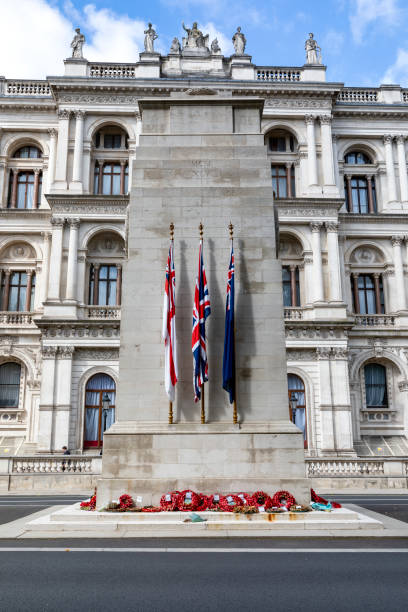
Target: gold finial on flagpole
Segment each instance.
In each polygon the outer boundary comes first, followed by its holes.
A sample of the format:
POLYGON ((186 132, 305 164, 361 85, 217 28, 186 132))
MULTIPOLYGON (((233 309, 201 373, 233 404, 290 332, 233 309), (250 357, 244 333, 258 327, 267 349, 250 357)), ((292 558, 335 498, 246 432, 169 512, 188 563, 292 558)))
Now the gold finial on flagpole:
POLYGON ((203 238, 203 231, 204 227, 202 223, 203 222, 200 222, 199 227, 200 236, 200 240, 204 239, 203 238))
POLYGON ((174 240, 174 231, 175 227, 173 222, 171 222, 169 227, 170 233, 170 238, 173 242, 174 240))
POLYGON ((229 228, 230 240, 233 240, 233 235, 234 227, 231 221, 230 220, 229 228))

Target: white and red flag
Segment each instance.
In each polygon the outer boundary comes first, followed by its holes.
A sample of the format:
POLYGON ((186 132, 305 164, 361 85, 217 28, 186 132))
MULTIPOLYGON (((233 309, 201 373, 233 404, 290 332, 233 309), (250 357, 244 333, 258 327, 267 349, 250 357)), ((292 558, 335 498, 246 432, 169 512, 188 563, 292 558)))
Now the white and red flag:
POLYGON ((173 253, 173 241, 171 240, 170 245, 166 273, 163 314, 163 323, 162 336, 165 343, 165 389, 170 401, 173 402, 175 398, 175 388, 177 381, 177 356, 176 333, 175 308, 175 273, 173 253))

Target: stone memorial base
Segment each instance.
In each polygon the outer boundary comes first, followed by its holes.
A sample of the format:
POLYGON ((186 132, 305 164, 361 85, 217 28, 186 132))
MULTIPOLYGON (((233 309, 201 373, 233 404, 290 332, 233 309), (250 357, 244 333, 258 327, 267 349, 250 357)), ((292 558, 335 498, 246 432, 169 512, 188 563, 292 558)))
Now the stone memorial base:
POLYGON ((245 515, 221 512, 200 512, 199 516, 207 520, 201 523, 184 522, 189 516, 189 512, 123 513, 88 511, 80 510, 79 503, 72 506, 58 510, 27 523, 24 537, 40 538, 53 537, 208 537, 263 537, 296 536, 326 536, 333 535, 338 537, 344 534, 363 537, 370 533, 383 531, 383 523, 354 511, 343 508, 327 512, 314 511, 303 513, 284 512, 286 513, 245 515))
POLYGON ((271 495, 278 490, 289 490, 300 504, 310 502, 310 483, 305 479, 302 439, 297 428, 288 421, 275 421, 267 424, 247 423, 239 425, 216 423, 207 424, 185 423, 170 425, 159 423, 136 423, 131 421, 114 424, 104 438, 103 474, 97 483, 98 507, 102 506, 124 493, 143 496, 144 504, 158 504, 160 496, 173 490, 191 489, 204 494, 264 490, 271 495))

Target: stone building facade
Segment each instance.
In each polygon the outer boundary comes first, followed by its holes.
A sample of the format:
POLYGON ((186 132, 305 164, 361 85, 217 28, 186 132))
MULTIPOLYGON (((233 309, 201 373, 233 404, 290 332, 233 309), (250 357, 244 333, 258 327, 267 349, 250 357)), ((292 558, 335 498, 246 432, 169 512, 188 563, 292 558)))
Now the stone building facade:
POLYGON ((0 454, 24 455, 57 452, 65 445, 78 454, 99 453, 104 430, 114 419, 115 390, 120 382, 118 364, 120 337, 122 267, 127 251, 127 219, 133 160, 137 159, 139 134, 143 133, 143 117, 137 104, 140 99, 170 96, 174 93, 260 97, 264 102, 261 124, 270 165, 277 215, 284 304, 289 392, 287 406, 293 420, 304 430, 306 456, 318 466, 318 458, 403 457, 408 454, 408 182, 406 152, 408 132, 408 92, 395 84, 374 88, 352 88, 325 80, 326 67, 319 63, 295 67, 256 66, 245 53, 224 57, 215 49, 197 57, 173 47, 169 56, 143 52, 136 64, 92 63, 78 56, 65 61, 65 75, 37 81, 0 78, 0 254, 1 285, 0 342, 0 454))

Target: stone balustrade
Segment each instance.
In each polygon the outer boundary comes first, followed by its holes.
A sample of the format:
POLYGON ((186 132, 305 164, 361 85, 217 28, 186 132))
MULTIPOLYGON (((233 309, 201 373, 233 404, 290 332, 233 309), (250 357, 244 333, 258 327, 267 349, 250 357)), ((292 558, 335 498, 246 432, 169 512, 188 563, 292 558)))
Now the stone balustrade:
POLYGON ((5 311, 0 313, 0 324, 7 325, 33 325, 33 314, 29 312, 11 312, 5 311))
POLYGON ((385 471, 384 466, 384 460, 372 459, 351 459, 347 460, 325 459, 306 459, 307 476, 310 478, 327 477, 350 477, 379 476, 384 475, 385 471))
POLYGON ((89 76, 93 78, 125 79, 134 79, 136 76, 136 64, 127 64, 99 63, 97 64, 93 63, 89 65, 89 76))
POLYGON ((363 88, 345 88, 340 91, 338 96, 337 101, 341 102, 364 103, 374 103, 378 101, 378 91, 373 89, 363 88))
POLYGON ((285 320, 299 320, 303 319, 303 309, 298 307, 285 307, 284 310, 284 316, 285 320))
POLYGON ((48 82, 44 80, 7 80, 5 83, 5 95, 12 96, 44 96, 51 97, 50 87, 48 82))
POLYGON ((396 318, 394 315, 376 314, 371 314, 369 315, 355 315, 354 319, 355 321, 355 325, 359 326, 382 327, 387 326, 387 327, 394 326, 396 318))
POLYGON ((9 469, 11 473, 20 474, 99 474, 101 471, 102 457, 84 456, 80 455, 76 456, 71 455, 67 456, 62 455, 60 456, 51 455, 49 456, 14 457, 10 458, 11 465, 9 469))
POLYGON ((85 318, 94 319, 121 319, 121 306, 87 306, 84 310, 85 318))
POLYGON ((297 68, 264 67, 257 67, 256 72, 256 80, 260 81, 281 82, 297 82, 301 80, 301 70, 297 68))

